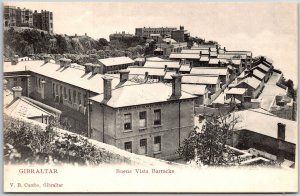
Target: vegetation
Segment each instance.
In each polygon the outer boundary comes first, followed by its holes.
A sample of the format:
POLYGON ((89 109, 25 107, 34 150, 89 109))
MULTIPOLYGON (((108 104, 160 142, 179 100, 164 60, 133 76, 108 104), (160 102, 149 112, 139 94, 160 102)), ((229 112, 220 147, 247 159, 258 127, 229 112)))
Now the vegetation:
MULTIPOLYGON (((145 52, 145 40, 139 37, 125 38, 121 40, 114 40, 110 42, 103 38, 96 40, 87 36, 76 36, 59 35, 57 34, 51 35, 35 29, 28 29, 20 30, 13 28, 8 29, 4 31, 4 60, 8 62, 13 55, 18 55, 21 57, 33 54, 35 59, 39 59, 46 53, 55 56, 59 56, 67 54, 74 57, 73 62, 82 63, 94 61, 88 61, 85 55, 91 55, 95 57, 95 59, 110 57, 115 57, 127 55, 132 58, 135 58, 145 52)), ((92 56, 86 56, 89 58, 92 56)))
POLYGON ((287 79, 283 78, 282 83, 284 85, 288 88, 288 95, 292 98, 293 98, 294 101, 296 101, 297 97, 297 91, 294 87, 294 84, 292 80, 291 79, 285 80, 287 79))
POLYGON ((235 165, 239 163, 239 159, 238 155, 227 147, 227 144, 231 141, 233 133, 234 127, 237 122, 237 117, 230 120, 225 116, 223 117, 214 116, 210 118, 207 118, 201 130, 197 127, 193 130, 188 138, 183 141, 183 145, 178 150, 180 157, 186 161, 190 161, 195 160, 199 165, 222 166, 226 166, 235 165))
POLYGON ((45 129, 39 126, 6 116, 4 116, 4 162, 7 163, 18 164, 22 163, 43 164, 61 164, 65 163, 83 165, 98 165, 104 163, 109 163, 121 161, 126 163, 131 160, 124 158, 121 160, 121 157, 113 154, 92 144, 85 138, 76 134, 61 133, 55 130, 55 120, 49 125, 45 129))

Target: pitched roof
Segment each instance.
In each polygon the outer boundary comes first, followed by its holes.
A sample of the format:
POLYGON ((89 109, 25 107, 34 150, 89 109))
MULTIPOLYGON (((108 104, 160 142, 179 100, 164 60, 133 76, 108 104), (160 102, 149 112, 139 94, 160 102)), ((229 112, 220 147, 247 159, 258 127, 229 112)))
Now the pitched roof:
POLYGON ((43 116, 51 116, 55 114, 50 112, 49 112, 40 107, 26 99, 25 99, 21 97, 16 99, 10 104, 9 104, 5 110, 8 114, 13 115, 15 115, 28 118, 43 116))
POLYGON ((226 68, 221 68, 205 67, 194 67, 192 68, 190 73, 192 74, 207 75, 227 75, 228 71, 228 69, 226 68))
POLYGON ((171 76, 177 73, 174 71, 167 71, 164 77, 164 79, 170 80, 173 78, 171 76))
POLYGON ((257 67, 258 67, 266 72, 268 72, 271 68, 261 63, 261 64, 258 65, 257 67))
POLYGON ((215 64, 215 65, 219 63, 220 60, 220 63, 228 63, 228 60, 226 59, 212 58, 210 59, 209 60, 209 64, 215 64))
POLYGON ((164 61, 166 60, 158 57, 148 57, 147 59, 146 57, 146 61, 164 61))
POLYGON ((218 77, 216 76, 197 76, 187 75, 183 75, 182 79, 182 83, 191 84, 217 84, 218 82, 218 77))
MULTIPOLYGON (((100 74, 94 74, 94 76, 91 72, 85 73, 84 69, 76 68, 73 67, 63 68, 58 64, 52 63, 48 63, 44 64, 44 61, 23 61, 15 65, 9 65, 6 70, 13 71, 30 71, 34 73, 54 79, 83 89, 89 90, 96 93, 103 93, 103 79, 102 79, 104 75, 100 74)), ((120 80, 117 76, 114 76, 112 82, 113 87, 119 84, 120 80)))
POLYGON ((181 49, 181 53, 190 54, 200 54, 200 51, 202 50, 195 50, 187 49, 183 49, 182 51, 181 49))
POLYGON ((245 88, 232 88, 225 93, 227 94, 236 94, 240 95, 245 93, 247 89, 245 88))
POLYGON ((180 64, 179 61, 167 61, 169 60, 161 61, 154 61, 150 60, 152 61, 147 60, 144 65, 144 67, 160 68, 165 68, 165 65, 167 65, 167 68, 173 68, 178 69, 180 68, 180 64))
MULTIPOLYGON (((111 107, 115 108, 140 105, 155 103, 166 102, 174 99, 171 98, 172 93, 172 87, 163 83, 151 83, 147 84, 142 84, 126 85, 112 90, 112 97, 108 101, 104 100, 104 95, 102 94, 96 96, 89 99, 97 102, 105 104, 111 107), (159 93, 156 92, 159 90, 159 93)), ((196 98, 196 96, 183 92, 180 99, 191 99, 196 98)))
POLYGON ((217 57, 218 56, 217 52, 210 52, 210 56, 213 57, 217 57))
POLYGON ((219 53, 218 58, 231 59, 235 59, 233 58, 237 59, 241 59, 239 58, 244 59, 246 59, 247 55, 243 54, 231 54, 223 53, 225 54, 220 54, 219 53))
POLYGON ((234 54, 241 55, 239 54, 244 55, 251 56, 252 52, 250 51, 225 51, 225 54, 234 54))
POLYGON ((181 65, 180 69, 178 70, 181 71, 189 72, 191 69, 190 65, 181 65))
POLYGON ((246 77, 246 78, 240 81, 236 86, 239 86, 239 84, 244 83, 248 84, 250 86, 255 89, 259 88, 258 87, 261 83, 262 82, 254 77, 246 77))
POLYGON ((202 85, 188 84, 182 84, 182 91, 192 94, 197 95, 204 95, 207 89, 207 86, 206 85, 202 85))
POLYGON ((128 57, 123 56, 121 57, 116 57, 101 59, 99 59, 99 63, 100 61, 103 65, 107 66, 111 66, 118 65, 127 64, 134 63, 134 61, 128 57))
POLYGON ((209 61, 209 57, 207 56, 201 56, 200 59, 200 61, 208 62, 209 61))
POLYGON ((145 75, 146 72, 148 72, 148 75, 153 76, 164 76, 165 74, 165 70, 162 68, 158 68, 142 67, 135 66, 131 66, 126 69, 130 71, 129 74, 132 75, 145 75))
POLYGON ((200 59, 200 54, 194 54, 178 53, 171 53, 169 57, 171 60, 171 58, 178 59, 200 59))
POLYGON ((258 78, 263 79, 265 76, 265 74, 257 69, 256 69, 254 70, 253 71, 253 75, 257 76, 258 78))
POLYGON ((244 129, 258 133, 264 135, 271 137, 276 138, 278 137, 277 133, 278 127, 278 123, 282 123, 286 125, 285 137, 285 141, 296 144, 297 142, 297 122, 281 118, 278 117, 270 113, 267 113, 261 109, 248 109, 250 110, 246 110, 235 112, 234 116, 240 118, 238 124, 236 124, 235 128, 239 130, 244 129), (259 118, 259 121, 262 123, 257 123, 259 118))

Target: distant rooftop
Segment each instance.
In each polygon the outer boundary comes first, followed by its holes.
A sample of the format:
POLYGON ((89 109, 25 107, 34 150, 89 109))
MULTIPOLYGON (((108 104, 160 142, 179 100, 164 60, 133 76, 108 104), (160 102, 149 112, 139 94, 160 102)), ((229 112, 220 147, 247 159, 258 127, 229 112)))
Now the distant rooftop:
POLYGON ((122 56, 124 57, 114 57, 102 59, 99 59, 99 63, 100 61, 103 65, 107 66, 111 66, 118 65, 127 64, 134 63, 134 61, 128 57, 122 56))

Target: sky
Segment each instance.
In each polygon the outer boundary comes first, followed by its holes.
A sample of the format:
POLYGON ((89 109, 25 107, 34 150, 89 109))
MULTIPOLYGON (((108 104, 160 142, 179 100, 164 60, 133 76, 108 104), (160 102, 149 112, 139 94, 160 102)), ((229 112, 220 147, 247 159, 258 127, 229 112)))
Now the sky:
POLYGON ((225 45, 227 50, 249 50, 253 52, 253 56, 263 55, 273 60, 274 66, 283 71, 285 77, 293 80, 296 85, 298 84, 297 70, 298 52, 298 27, 297 4, 289 2, 287 3, 248 3, 230 2, 202 3, 191 2, 187 3, 172 2, 156 3, 135 2, 119 3, 115 2, 111 3, 105 2, 61 2, 47 2, 43 3, 21 2, 11 2, 6 4, 18 6, 40 11, 41 9, 52 11, 54 19, 54 33, 72 35, 76 33, 79 35, 86 33, 95 39, 102 38, 108 39, 109 34, 123 31, 135 34, 135 28, 140 27, 178 27, 181 25, 190 32, 191 36, 195 36, 203 38, 206 40, 215 40, 223 47, 225 45))

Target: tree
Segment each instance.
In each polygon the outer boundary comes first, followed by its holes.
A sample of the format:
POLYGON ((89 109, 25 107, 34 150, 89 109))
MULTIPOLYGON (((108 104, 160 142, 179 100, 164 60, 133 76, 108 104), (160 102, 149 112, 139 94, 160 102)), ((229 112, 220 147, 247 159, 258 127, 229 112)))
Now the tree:
POLYGON ((283 78, 282 83, 284 85, 287 87, 288 87, 288 93, 291 98, 293 98, 293 100, 296 100, 297 93, 295 89, 294 88, 294 84, 292 80, 291 79, 285 80, 287 79, 283 78))
POLYGON ((108 46, 109 43, 108 42, 105 38, 100 38, 97 43, 97 49, 99 50, 103 50, 104 45, 105 46, 108 46))
POLYGON ((234 165, 239 163, 239 156, 226 145, 230 144, 232 140, 233 132, 235 126, 238 121, 238 118, 234 118, 234 113, 229 115, 223 116, 213 116, 206 119, 203 125, 201 130, 199 130, 199 127, 195 127, 188 138, 183 141, 183 145, 178 149, 179 156, 186 161, 191 161, 195 160, 198 165, 223 166, 227 166, 234 165))

